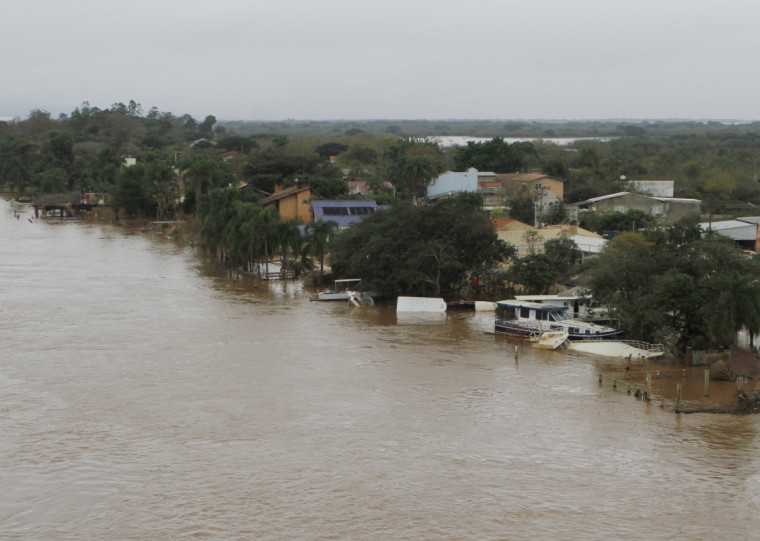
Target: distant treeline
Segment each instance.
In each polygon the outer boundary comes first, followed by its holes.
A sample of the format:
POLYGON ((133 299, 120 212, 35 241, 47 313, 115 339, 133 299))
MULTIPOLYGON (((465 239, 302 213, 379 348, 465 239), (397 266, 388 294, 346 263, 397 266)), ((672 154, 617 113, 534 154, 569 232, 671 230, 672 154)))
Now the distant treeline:
MULTIPOLYGON (((212 114, 200 119, 144 107, 132 100, 102 109, 86 103, 57 118, 37 109, 20 122, 0 123, 0 181, 8 191, 46 193, 83 190, 110 194, 110 204, 134 214, 169 216, 182 212, 194 214, 198 200, 214 188, 248 183, 260 195, 273 192, 275 184, 284 187, 307 182, 325 198, 351 197, 346 181, 363 181, 375 198, 384 203, 424 196, 426 185, 442 171, 472 168, 499 173, 541 172, 564 180, 565 202, 570 203, 627 189, 624 180, 675 180, 675 196, 704 199, 703 209, 714 214, 726 212, 736 200, 760 205, 760 123, 732 123, 688 121, 630 121, 406 120, 286 121, 277 122, 219 121, 212 114), (430 136, 462 135, 492 139, 462 147, 444 148, 424 138, 430 136), (570 145, 557 145, 546 139, 598 137, 607 141, 581 139, 570 145), (125 157, 135 157, 138 167, 130 170, 124 169, 125 157), (509 143, 502 138, 535 138, 531 142, 509 143)), ((532 213, 532 202, 508 200, 505 195, 504 206, 532 213)))
POLYGON ((369 135, 379 137, 391 135, 403 135, 419 137, 432 136, 454 136, 521 138, 592 137, 701 135, 727 132, 740 133, 760 133, 760 122, 732 122, 681 120, 599 120, 592 121, 540 120, 346 120, 324 121, 293 120, 273 121, 226 121, 219 121, 222 126, 241 135, 262 134, 322 138, 369 135))

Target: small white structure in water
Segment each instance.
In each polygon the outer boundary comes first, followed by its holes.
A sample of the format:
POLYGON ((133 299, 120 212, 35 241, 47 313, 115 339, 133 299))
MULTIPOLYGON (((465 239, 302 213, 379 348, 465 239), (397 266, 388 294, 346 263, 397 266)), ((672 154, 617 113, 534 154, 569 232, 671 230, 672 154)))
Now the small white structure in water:
POLYGON ((399 296, 397 300, 397 312, 423 312, 442 313, 446 311, 447 307, 445 301, 441 298, 411 297, 403 297, 399 296))

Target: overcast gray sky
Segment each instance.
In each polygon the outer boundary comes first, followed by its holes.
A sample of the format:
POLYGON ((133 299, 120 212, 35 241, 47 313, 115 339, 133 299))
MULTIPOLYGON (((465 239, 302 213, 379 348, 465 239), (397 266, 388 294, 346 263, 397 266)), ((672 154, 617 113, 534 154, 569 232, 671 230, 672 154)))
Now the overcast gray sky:
POLYGON ((754 0, 637 0, 624 3, 613 0, 217 0, 211 3, 179 0, 0 0, 0 115, 27 114, 31 108, 44 108, 52 113, 69 112, 85 100, 100 108, 131 100, 179 115, 189 113, 200 119, 211 113, 219 119, 554 119, 663 118, 760 119, 760 72, 754 60, 760 49, 760 5, 754 0))

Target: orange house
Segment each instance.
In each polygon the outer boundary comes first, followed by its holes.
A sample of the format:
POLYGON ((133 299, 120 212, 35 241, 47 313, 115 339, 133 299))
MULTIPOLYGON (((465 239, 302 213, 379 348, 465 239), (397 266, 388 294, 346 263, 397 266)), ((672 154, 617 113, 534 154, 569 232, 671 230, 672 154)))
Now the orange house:
POLYGON ((516 173, 514 174, 502 174, 498 175, 502 181, 505 189, 515 194, 524 193, 532 195, 536 193, 536 186, 539 185, 543 187, 544 199, 550 202, 558 201, 563 199, 564 191, 564 180, 539 173, 516 173))
POLYGON ((317 192, 307 185, 296 185, 286 189, 282 189, 278 186, 275 187, 275 193, 259 201, 262 206, 276 206, 282 220, 298 219, 299 223, 304 224, 311 221, 310 206, 311 199, 316 199, 321 197, 317 192))

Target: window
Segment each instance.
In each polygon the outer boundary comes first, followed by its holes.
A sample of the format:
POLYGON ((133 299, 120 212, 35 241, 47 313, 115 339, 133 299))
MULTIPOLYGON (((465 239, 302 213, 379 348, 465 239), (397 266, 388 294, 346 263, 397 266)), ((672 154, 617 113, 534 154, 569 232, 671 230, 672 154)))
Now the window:
POLYGON ((530 310, 527 308, 521 307, 520 310, 520 317, 524 319, 529 319, 530 315, 530 310))
POLYGON ((323 207, 323 214, 326 216, 337 216, 348 215, 348 208, 344 207, 323 207))
POLYGON ((368 215, 374 213, 374 208, 370 207, 363 207, 323 207, 323 214, 326 216, 337 216, 360 215, 368 215))
POLYGON ((661 216, 663 213, 663 206, 661 205, 653 205, 652 208, 652 215, 655 216, 661 216))
POLYGON ((615 205, 614 210, 616 212, 624 213, 625 211, 625 206, 623 205, 615 205))

